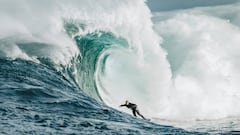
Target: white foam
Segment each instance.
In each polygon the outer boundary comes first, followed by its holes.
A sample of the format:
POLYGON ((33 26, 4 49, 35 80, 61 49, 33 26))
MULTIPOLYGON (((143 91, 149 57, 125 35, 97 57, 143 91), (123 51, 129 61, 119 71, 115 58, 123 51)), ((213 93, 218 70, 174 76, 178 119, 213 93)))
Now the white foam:
MULTIPOLYGON (((238 58, 240 49, 239 45, 240 41, 240 31, 239 27, 230 21, 224 19, 227 18, 215 13, 228 14, 230 6, 211 8, 202 8, 168 13, 159 15, 162 17, 165 16, 165 20, 160 20, 157 15, 155 29, 163 37, 163 46, 168 53, 168 58, 172 67, 174 87, 169 100, 170 104, 165 112, 161 113, 162 117, 167 117, 170 119, 216 119, 230 116, 239 115, 240 99, 239 82, 238 84, 240 70, 238 58)), ((237 6, 236 10, 232 11, 230 15, 233 16, 238 13, 239 5, 235 5, 237 6)), ((234 17, 231 19, 237 21, 234 17)))

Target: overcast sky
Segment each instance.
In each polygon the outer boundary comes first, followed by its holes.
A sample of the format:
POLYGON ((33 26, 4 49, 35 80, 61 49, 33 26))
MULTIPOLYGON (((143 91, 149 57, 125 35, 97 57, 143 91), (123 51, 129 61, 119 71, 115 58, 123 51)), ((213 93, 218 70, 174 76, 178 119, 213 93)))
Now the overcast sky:
POLYGON ((204 6, 208 6, 221 5, 233 3, 237 2, 239 0, 148 0, 148 2, 147 3, 152 11, 164 11, 178 9, 183 9, 195 7, 204 6))

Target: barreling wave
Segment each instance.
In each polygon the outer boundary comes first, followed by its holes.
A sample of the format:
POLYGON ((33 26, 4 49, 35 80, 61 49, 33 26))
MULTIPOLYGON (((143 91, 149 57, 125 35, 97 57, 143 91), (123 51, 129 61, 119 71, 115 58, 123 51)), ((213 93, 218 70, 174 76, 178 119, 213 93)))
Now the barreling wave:
MULTIPOLYGON (((101 75, 100 76, 104 74, 106 60, 110 56, 112 51, 117 50, 121 50, 119 49, 123 48, 127 49, 128 45, 127 41, 123 38, 115 36, 113 33, 105 31, 97 31, 90 33, 88 33, 84 35, 75 35, 77 32, 79 32, 79 28, 84 29, 82 24, 78 26, 72 23, 70 23, 66 22, 64 26, 66 31, 70 37, 75 36, 73 37, 80 52, 80 55, 77 56, 73 58, 71 65, 73 65, 71 67, 66 69, 68 73, 74 81, 76 81, 83 90, 92 97, 99 100, 103 100, 99 94, 98 87, 97 84, 101 85, 101 82, 98 82, 98 75, 101 75)), ((104 88, 103 85, 102 88, 104 88)))
MULTIPOLYGON (((45 0, 37 2, 21 0, 16 2, 10 1, 3 2, 0 7, 0 20, 2 20, 0 38, 0 57, 14 59, 18 58, 46 65, 58 71, 62 72, 66 79, 74 83, 90 96, 115 108, 126 99, 133 101, 138 104, 142 110, 142 113, 152 117, 186 120, 191 119, 209 119, 225 117, 240 114, 239 110, 235 110, 235 105, 240 106, 239 101, 238 81, 239 76, 232 74, 239 66, 235 60, 227 62, 229 58, 235 58, 239 55, 234 51, 234 55, 227 57, 232 51, 228 48, 228 52, 224 52, 223 47, 229 40, 222 44, 218 42, 223 36, 216 36, 215 33, 222 33, 216 28, 223 27, 228 29, 229 35, 233 34, 233 43, 230 43, 235 50, 240 50, 235 43, 239 43, 239 27, 228 23, 220 18, 214 17, 200 10, 195 12, 185 12, 178 14, 174 12, 162 14, 156 17, 155 26, 151 20, 151 13, 146 5, 144 0, 126 0, 116 1, 106 0, 102 1, 88 0, 79 1, 75 0, 70 2, 63 0, 55 0, 49 1, 45 0), (220 63, 226 65, 224 70, 211 68, 220 63), (219 54, 212 55, 211 51, 216 51, 208 46, 208 43, 219 50, 219 54), (220 105, 214 106, 224 98, 224 105, 220 105), (208 72, 204 66, 209 64, 208 72), (200 11, 206 15, 198 15, 200 11), (11 5, 11 9, 5 8, 11 5), (198 27, 195 31, 195 23, 198 27), (214 83, 220 85, 215 87, 214 83), (192 40, 188 39, 193 35, 192 40), (204 24, 199 23, 204 20, 204 24), (210 93, 207 97, 205 93, 210 93), (154 31, 153 25, 157 32, 154 31), (221 57, 216 60, 217 56, 221 57), (36 11, 33 13, 28 11, 36 11)), ((237 24, 238 19, 234 19, 234 24, 237 24)))
MULTIPOLYGON (((17 2, 5 1, 1 9, 0 19, 4 21, 0 27, 2 32, 0 35, 1 41, 0 49, 1 47, 0 57, 14 59, 18 58, 28 60, 47 65, 63 73, 65 77, 78 85, 88 95, 113 107, 118 106, 121 102, 127 98, 134 101, 143 106, 147 106, 146 100, 153 102, 159 98, 155 92, 156 87, 167 88, 171 75, 168 64, 165 58, 165 53, 159 46, 160 39, 152 29, 151 13, 143 0, 123 1, 77 1, 77 0, 69 2, 54 0, 56 1, 29 2, 21 1, 17 2), (12 10, 4 7, 11 6, 17 13, 12 15, 12 10), (151 78, 159 78, 163 81, 153 80, 151 78), (27 12, 30 10, 35 11, 35 13, 27 12)), ((151 104, 156 107, 158 104, 151 104)), ((144 109, 149 112, 152 110, 144 109)))

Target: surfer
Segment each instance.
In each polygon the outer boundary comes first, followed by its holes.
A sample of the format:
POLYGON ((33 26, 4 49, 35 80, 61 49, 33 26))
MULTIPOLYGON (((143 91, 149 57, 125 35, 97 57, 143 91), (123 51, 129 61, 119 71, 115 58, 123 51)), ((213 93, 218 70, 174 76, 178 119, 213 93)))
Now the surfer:
POLYGON ((148 120, 150 119, 146 119, 142 114, 141 115, 137 107, 137 105, 129 102, 128 101, 127 99, 125 102, 126 103, 119 106, 121 107, 126 106, 128 108, 132 110, 134 116, 137 117, 137 115, 135 114, 137 114, 143 118, 144 120, 148 120))

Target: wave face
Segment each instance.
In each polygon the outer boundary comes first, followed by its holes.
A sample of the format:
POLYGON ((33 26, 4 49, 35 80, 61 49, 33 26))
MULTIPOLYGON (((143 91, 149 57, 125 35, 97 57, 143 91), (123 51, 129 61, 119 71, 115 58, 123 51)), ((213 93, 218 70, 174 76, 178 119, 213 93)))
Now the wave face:
POLYGON ((195 132, 188 132, 181 129, 168 126, 163 126, 144 121, 125 114, 115 110, 88 96, 74 83, 65 78, 62 73, 43 64, 39 64, 28 61, 18 59, 14 60, 0 59, 0 97, 1 95, 0 104, 0 111, 1 119, 0 124, 1 134, 10 134, 8 135, 17 134, 119 134, 120 132, 123 134, 161 134, 168 133, 172 134, 177 133, 193 134, 195 132))
MULTIPOLYGON (((119 1, 105 0, 101 1, 87 0, 77 1, 54 0, 32 1, 21 0, 17 1, 0 1, 0 17, 2 21, 0 28, 1 87, 3 100, 2 115, 7 117, 7 127, 13 124, 16 130, 23 134, 23 129, 11 121, 16 118, 18 123, 29 120, 26 125, 36 123, 25 133, 31 133, 36 127, 40 132, 44 132, 42 126, 53 128, 49 133, 59 133, 58 128, 70 127, 65 133, 86 133, 99 132, 113 134, 123 130, 127 134, 154 134, 162 132, 177 133, 175 132, 190 133, 183 130, 171 127, 164 127, 157 125, 140 121, 115 110, 126 99, 138 104, 142 113, 148 117, 178 121, 210 119, 215 119, 239 115, 240 111, 235 108, 240 106, 238 86, 239 71, 237 59, 238 55, 239 31, 238 18, 235 14, 238 9, 239 5, 235 5, 234 12, 216 12, 229 7, 224 6, 215 11, 208 9, 195 9, 187 11, 154 14, 153 23, 151 19, 152 15, 144 0, 125 0, 119 1), (20 114, 12 113, 15 117, 6 116, 10 111, 20 112, 20 114), (224 20, 228 14, 232 15, 230 23, 224 20), (122 128, 116 128, 129 122, 131 122, 122 128), (139 128, 133 125, 137 123, 141 125, 139 128), (78 128, 86 130, 78 132, 78 128), (217 28, 223 27, 224 31, 217 28), (108 123, 114 123, 113 127, 108 123), (226 34, 216 34, 227 32, 226 34)), ((8 128, 4 128, 3 133, 7 132, 8 128)))

